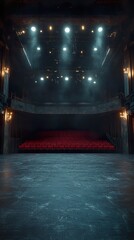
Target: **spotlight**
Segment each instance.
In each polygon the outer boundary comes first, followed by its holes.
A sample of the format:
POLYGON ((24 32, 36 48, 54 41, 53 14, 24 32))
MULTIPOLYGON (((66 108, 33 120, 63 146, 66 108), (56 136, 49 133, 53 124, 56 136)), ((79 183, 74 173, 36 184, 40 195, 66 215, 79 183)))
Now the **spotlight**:
POLYGON ((88 81, 92 81, 92 77, 88 77, 88 81))
POLYGON ((81 30, 85 31, 83 30, 85 30, 85 26, 83 24, 81 27, 81 30))
POLYGON ((103 28, 102 27, 98 27, 98 32, 102 32, 103 30, 103 28))
POLYGON ((70 28, 68 27, 66 27, 65 30, 66 33, 69 33, 70 32, 70 28))
POLYGON ((85 79, 85 76, 83 76, 82 79, 85 79))
POLYGON ((32 26, 31 29, 32 32, 36 32, 36 30, 37 30, 35 26, 32 26))
POLYGON ((95 46, 93 50, 95 51, 98 51, 98 48, 96 47, 95 46))
POLYGON ((53 27, 51 26, 49 26, 49 30, 52 31, 53 29, 53 27))
POLYGON ((37 81, 34 82, 37 83, 37 81))
POLYGON ((96 81, 92 82, 95 84, 96 84, 96 81))
POLYGON ((40 80, 43 81, 44 81, 44 77, 41 77, 40 80))
POLYGON ((46 79, 49 79, 49 76, 47 74, 46 79))
POLYGON ((94 33, 94 30, 90 31, 93 33, 94 33))
POLYGON ((37 50, 40 51, 42 49, 39 47, 37 47, 37 50))
POLYGON ((64 52, 68 50, 67 49, 66 47, 63 47, 63 50, 64 52))
POLYGON ((65 77, 65 80, 68 81, 69 79, 69 77, 65 77))
POLYGON ((40 34, 41 33, 44 31, 40 30, 40 34))

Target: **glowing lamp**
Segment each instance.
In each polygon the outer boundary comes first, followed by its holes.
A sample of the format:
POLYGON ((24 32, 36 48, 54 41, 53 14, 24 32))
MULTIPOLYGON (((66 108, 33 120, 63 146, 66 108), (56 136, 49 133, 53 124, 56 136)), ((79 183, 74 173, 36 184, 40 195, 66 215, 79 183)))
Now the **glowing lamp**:
POLYGON ((66 27, 65 30, 66 33, 69 33, 70 32, 70 28, 68 27, 66 27))
POLYGON ((102 32, 103 30, 102 26, 101 28, 100 26, 98 29, 98 32, 102 32))
POLYGON ((37 30, 35 26, 32 26, 31 29, 32 32, 36 32, 36 30, 37 30))

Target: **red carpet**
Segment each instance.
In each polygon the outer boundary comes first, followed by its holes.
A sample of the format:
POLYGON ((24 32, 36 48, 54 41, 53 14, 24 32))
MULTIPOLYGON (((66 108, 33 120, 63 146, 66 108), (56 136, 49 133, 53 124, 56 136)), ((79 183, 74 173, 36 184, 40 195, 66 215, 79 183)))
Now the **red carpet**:
POLYGON ((99 151, 108 152, 114 152, 115 150, 115 146, 108 141, 99 139, 99 136, 95 133, 90 132, 92 131, 45 131, 38 133, 35 139, 26 141, 19 146, 20 151, 51 151, 49 152, 56 151, 91 151, 95 152, 99 151))

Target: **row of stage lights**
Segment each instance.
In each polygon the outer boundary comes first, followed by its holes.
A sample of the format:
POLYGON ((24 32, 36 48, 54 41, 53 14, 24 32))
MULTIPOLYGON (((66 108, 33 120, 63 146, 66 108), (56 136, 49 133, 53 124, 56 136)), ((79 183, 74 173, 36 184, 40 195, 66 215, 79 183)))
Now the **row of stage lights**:
MULTIPOLYGON (((65 45, 62 49, 63 52, 67 52, 69 50, 65 45)), ((41 51, 41 47, 39 45, 36 49, 37 51, 41 51)), ((93 51, 98 51, 98 49, 99 48, 95 47, 94 46, 93 51)), ((80 53, 83 54, 83 50, 81 50, 80 53)), ((53 51, 49 51, 49 54, 53 53, 51 52, 53 51)))
MULTIPOLYGON (((38 30, 37 27, 33 26, 31 26, 31 32, 34 32, 32 33, 39 31, 41 33, 43 33, 43 30, 42 29, 38 30)), ((64 29, 64 32, 67 34, 71 33, 71 28, 68 26, 67 25, 64 29)), ((104 27, 100 26, 97 28, 97 32, 101 33, 102 31, 103 33, 103 28, 104 27)), ((82 30, 80 31, 86 31, 86 26, 85 25, 81 25, 80 29, 82 30)), ((49 27, 48 25, 48 29, 50 32, 54 30, 54 28, 51 24, 49 27)), ((20 31, 19 30, 18 34, 21 35, 26 33, 26 31, 24 30, 20 31)), ((91 32, 92 33, 96 32, 92 29, 91 32)))
MULTIPOLYGON (((59 78, 66 80, 64 81, 69 81, 70 79, 70 77, 66 76, 65 77, 63 76, 59 77, 57 77, 57 79, 61 79, 59 78)), ((93 81, 93 78, 91 76, 87 78, 88 81, 94 83, 92 84, 96 84, 96 81, 93 81)), ((43 75, 41 78, 40 76, 40 81, 45 81, 43 80, 49 79, 49 76, 46 76, 44 79, 43 75)), ((82 77, 83 81, 86 77, 84 76, 82 77)), ((37 83, 37 81, 34 82, 37 83)))
MULTIPOLYGON (((64 28, 64 32, 68 34, 71 32, 71 28, 67 26, 67 27, 64 28)), ((102 32, 103 31, 103 27, 101 26, 100 25, 97 29, 98 32, 102 32)), ((31 29, 32 32, 36 32, 37 30, 38 29, 34 26, 32 26, 31 29)), ((53 31, 53 29, 54 29, 52 25, 51 24, 48 28, 49 31, 53 31)), ((81 28, 82 31, 85 31, 86 29, 85 25, 82 25, 81 28)), ((40 30, 40 33, 44 32, 42 31, 44 30, 40 30)), ((94 30, 91 30, 92 33, 94 33, 94 30)))

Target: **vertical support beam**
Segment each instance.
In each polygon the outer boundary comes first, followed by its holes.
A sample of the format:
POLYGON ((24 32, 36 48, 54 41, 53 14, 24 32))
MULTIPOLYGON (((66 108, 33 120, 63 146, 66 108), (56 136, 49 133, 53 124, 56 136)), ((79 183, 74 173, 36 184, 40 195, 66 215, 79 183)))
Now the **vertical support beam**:
POLYGON ((125 96, 128 96, 129 94, 129 82, 128 73, 128 69, 124 69, 124 90, 125 96))
POLYGON ((125 153, 129 153, 129 149, 128 134, 128 130, 129 132, 128 128, 128 124, 129 120, 128 122, 128 117, 125 113, 125 111, 120 119, 121 119, 121 131, 122 145, 122 152, 125 153))
MULTIPOLYGON (((10 151, 10 121, 12 117, 10 114, 12 112, 10 112, 6 109, 5 108, 5 112, 3 128, 3 152, 4 154, 8 154, 10 151)), ((3 100, 6 102, 7 102, 9 93, 9 67, 3 67, 3 94, 5 99, 3 100)))
MULTIPOLYGON (((7 108, 5 111, 4 123, 3 136, 3 152, 4 154, 8 154, 10 151, 10 119, 7 119, 11 117, 7 115, 9 114, 7 108)), ((3 93, 5 98, 5 102, 7 101, 9 92, 9 68, 7 68, 5 67, 3 71, 4 71, 3 82, 3 93)))
POLYGON ((130 87, 131 77, 130 62, 130 57, 129 46, 127 46, 124 52, 124 70, 123 68, 124 72, 124 91, 125 97, 129 95, 130 93, 130 87))
POLYGON ((4 68, 4 73, 3 82, 4 80, 3 85, 3 93, 5 97, 5 101, 6 100, 8 99, 9 89, 9 68, 7 67, 8 68, 4 68))
POLYGON ((4 124, 4 128, 3 139, 3 152, 4 154, 8 154, 10 151, 10 122, 6 122, 5 120, 4 124))
MULTIPOLYGON (((9 142, 10 132, 10 121, 5 121, 5 119, 7 116, 7 110, 5 109, 7 105, 7 101, 9 97, 9 74, 10 76, 9 67, 9 62, 10 64, 9 57, 9 51, 7 39, 8 33, 8 25, 6 25, 6 21, 2 20, 2 18, 1 17, 0 24, 0 61, 1 65, 0 70, 0 92, 3 98, 2 99, 1 107, 1 111, 0 115, 4 113, 4 115, 0 116, 1 120, 0 139, 0 151, 3 153, 8 153, 10 144, 9 142), (6 28, 6 31, 5 30, 6 28), (5 34, 6 33, 6 36, 5 34)), ((5 5, 3 0, 2 2, 4 3, 1 5, 1 0, 0 2, 0 6, 2 6, 2 8, 0 10, 3 9, 4 5, 5 5)))
POLYGON ((10 153, 11 147, 10 148, 11 143, 10 138, 11 140, 11 128, 12 112, 10 110, 6 109, 5 111, 4 124, 3 139, 3 153, 6 154, 10 153))
MULTIPOLYGON (((125 97, 128 97, 134 90, 134 73, 133 69, 134 65, 134 46, 132 41, 131 43, 131 37, 129 34, 129 39, 126 47, 124 53, 124 91, 125 97)), ((122 143, 122 149, 124 153, 132 153, 134 152, 133 148, 133 138, 134 140, 133 125, 132 117, 131 115, 127 115, 126 118, 121 118, 121 125, 122 143)), ((131 102, 130 103, 131 105, 131 102)))

